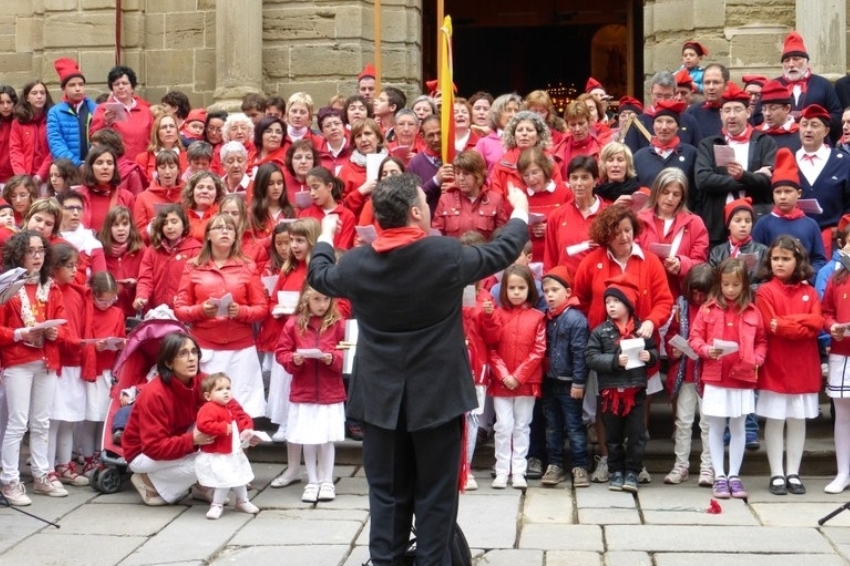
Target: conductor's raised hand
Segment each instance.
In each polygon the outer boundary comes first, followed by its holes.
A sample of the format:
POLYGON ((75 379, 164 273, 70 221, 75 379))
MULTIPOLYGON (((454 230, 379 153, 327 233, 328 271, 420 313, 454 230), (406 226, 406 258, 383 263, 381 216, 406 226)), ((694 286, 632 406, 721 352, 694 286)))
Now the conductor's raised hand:
POLYGON ((513 209, 523 211, 527 214, 529 209, 528 198, 525 192, 514 186, 511 182, 508 185, 508 191, 507 198, 513 209))
POLYGON ((338 232, 341 227, 341 222, 338 214, 328 214, 322 219, 321 224, 322 236, 333 238, 336 233, 338 232))

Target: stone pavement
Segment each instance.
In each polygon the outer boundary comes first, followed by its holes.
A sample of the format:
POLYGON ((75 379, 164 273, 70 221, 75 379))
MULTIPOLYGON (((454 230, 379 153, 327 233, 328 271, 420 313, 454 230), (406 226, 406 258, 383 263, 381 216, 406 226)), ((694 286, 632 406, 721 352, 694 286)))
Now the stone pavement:
MULTIPOLYGON (((748 501, 723 501, 721 515, 705 514, 711 491, 696 486, 695 478, 678 486, 665 486, 657 473, 652 484, 641 486, 639 495, 609 492, 606 484, 575 490, 567 483, 549 489, 532 480, 527 491, 491 489, 488 471, 476 472, 481 489, 462 495, 459 520, 473 550, 477 566, 828 566, 850 565, 850 512, 842 513, 820 529, 815 521, 850 499, 850 490, 841 496, 822 493, 827 477, 804 477, 809 493, 803 496, 771 496, 767 491, 767 477, 743 477, 751 496, 748 501)), ((188 500, 169 507, 144 507, 128 482, 118 494, 101 495, 88 488, 69 488, 70 497, 54 499, 32 494, 33 504, 23 509, 60 523, 60 530, 0 506, 0 562, 3 566, 44 565, 130 566, 275 565, 359 566, 366 560, 369 523, 366 479, 358 466, 337 466, 337 500, 312 506, 300 501, 303 482, 281 489, 268 488, 270 480, 283 471, 284 464, 254 463, 255 481, 251 498, 262 510, 256 518, 227 509, 217 522, 205 519, 206 504, 188 500)))

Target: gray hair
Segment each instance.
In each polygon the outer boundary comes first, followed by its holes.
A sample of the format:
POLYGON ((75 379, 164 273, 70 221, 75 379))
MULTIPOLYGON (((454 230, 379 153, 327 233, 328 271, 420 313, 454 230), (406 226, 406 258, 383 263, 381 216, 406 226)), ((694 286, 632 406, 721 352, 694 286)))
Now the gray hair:
POLYGON ((673 73, 669 71, 658 71, 652 78, 650 82, 650 89, 656 85, 666 88, 671 88, 675 90, 677 86, 677 82, 673 73))
POLYGON ((401 117, 406 115, 408 116, 412 116, 414 120, 417 125, 419 124, 419 118, 412 109, 402 108, 395 113, 394 120, 397 121, 401 117))
POLYGON ((489 111, 488 117, 490 129, 494 132, 499 129, 499 117, 509 102, 515 102, 519 108, 522 104, 522 98, 516 93, 502 94, 494 100, 489 111))
POLYGON ((248 154, 246 149, 243 144, 237 141, 228 141, 223 144, 220 150, 220 156, 222 162, 226 161, 229 154, 233 153, 237 153, 243 155, 247 160, 248 154))
POLYGON ((687 177, 683 171, 675 167, 668 167, 659 172, 652 185, 650 195, 645 205, 645 208, 654 209, 657 205, 661 190, 673 183, 679 184, 682 188, 682 198, 677 212, 681 211, 688 212, 687 204, 688 198, 688 181, 687 177))
POLYGON ((411 105, 412 109, 417 103, 422 102, 427 102, 430 106, 433 114, 437 114, 438 112, 435 100, 431 96, 423 94, 415 98, 411 105))
POLYGON ((223 142, 231 141, 229 133, 232 126, 238 123, 242 123, 247 125, 249 129, 248 136, 249 141, 254 139, 254 124, 248 117, 243 114, 230 114, 225 121, 222 131, 223 142))
POLYGON ((511 149, 516 148, 515 131, 519 123, 523 121, 531 122, 534 126, 538 135, 538 141, 536 146, 546 150, 551 144, 551 135, 548 127, 540 116, 534 112, 525 110, 517 113, 508 123, 505 128, 502 138, 502 142, 506 149, 511 149))

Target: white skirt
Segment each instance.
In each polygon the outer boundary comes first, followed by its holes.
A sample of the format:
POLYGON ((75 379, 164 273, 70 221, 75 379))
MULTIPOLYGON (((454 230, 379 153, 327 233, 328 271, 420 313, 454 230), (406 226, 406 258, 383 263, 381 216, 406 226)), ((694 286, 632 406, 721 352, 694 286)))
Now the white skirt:
POLYGON ((836 354, 829 354, 829 373, 826 388, 826 394, 832 398, 846 398, 850 397, 850 357, 836 354))
POLYGON ((292 377, 276 360, 272 362, 269 384, 268 401, 266 409, 266 416, 275 424, 286 427, 290 408, 290 400, 289 400, 292 377))
POLYGON ((251 465, 241 447, 241 442, 239 438, 239 429, 235 422, 231 422, 231 452, 227 454, 200 452, 195 460, 195 471, 200 485, 213 488, 226 488, 243 486, 252 481, 254 477, 251 465))
POLYGON ((813 419, 819 415, 818 393, 792 394, 784 394, 760 389, 755 413, 762 417, 780 420, 791 418, 798 419, 813 419))
POLYGON ((258 354, 255 346, 240 350, 209 350, 209 359, 201 362, 201 368, 204 373, 209 374, 223 372, 230 378, 233 397, 237 400, 247 414, 253 418, 264 416, 265 412, 265 404, 263 383, 258 354))
POLYGON ((72 367, 64 366, 61 371, 61 376, 57 376, 56 387, 49 419, 71 422, 79 422, 85 420, 86 416, 87 391, 86 382, 81 379, 81 367, 72 367))
POLYGON ((743 389, 720 387, 705 382, 701 411, 706 416, 735 418, 753 413, 755 409, 754 391, 750 389, 743 389))
POLYGON ((342 402, 334 404, 316 404, 291 402, 290 406, 287 424, 287 441, 296 444, 323 444, 329 442, 335 442, 344 440, 344 429, 345 417, 344 406, 342 402))
POLYGON ((112 384, 112 374, 111 370, 106 370, 98 376, 95 382, 85 382, 86 392, 86 397, 85 420, 97 422, 102 422, 106 420, 110 399, 110 392, 112 384))

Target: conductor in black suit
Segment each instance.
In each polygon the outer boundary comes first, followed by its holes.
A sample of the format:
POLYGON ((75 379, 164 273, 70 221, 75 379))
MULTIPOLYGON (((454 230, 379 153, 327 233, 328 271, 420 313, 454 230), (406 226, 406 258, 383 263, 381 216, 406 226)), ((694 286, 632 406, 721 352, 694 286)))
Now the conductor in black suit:
POLYGON ((331 214, 322 221, 322 234, 313 250, 308 272, 308 284, 326 295, 349 298, 360 330, 349 392, 348 416, 364 422, 363 461, 370 490, 370 555, 374 566, 399 565, 410 536, 412 517, 416 514, 417 566, 448 566, 451 562, 449 547, 457 513, 464 413, 477 406, 461 319, 462 294, 464 287, 507 267, 518 257, 527 237, 528 202, 523 192, 511 188, 508 198, 515 211, 499 236, 489 243, 478 246, 462 246, 451 237, 425 237, 430 230, 430 211, 417 177, 405 174, 386 178, 377 185, 372 196, 375 217, 383 231, 373 243, 349 250, 336 266, 332 240, 338 223, 331 214))

